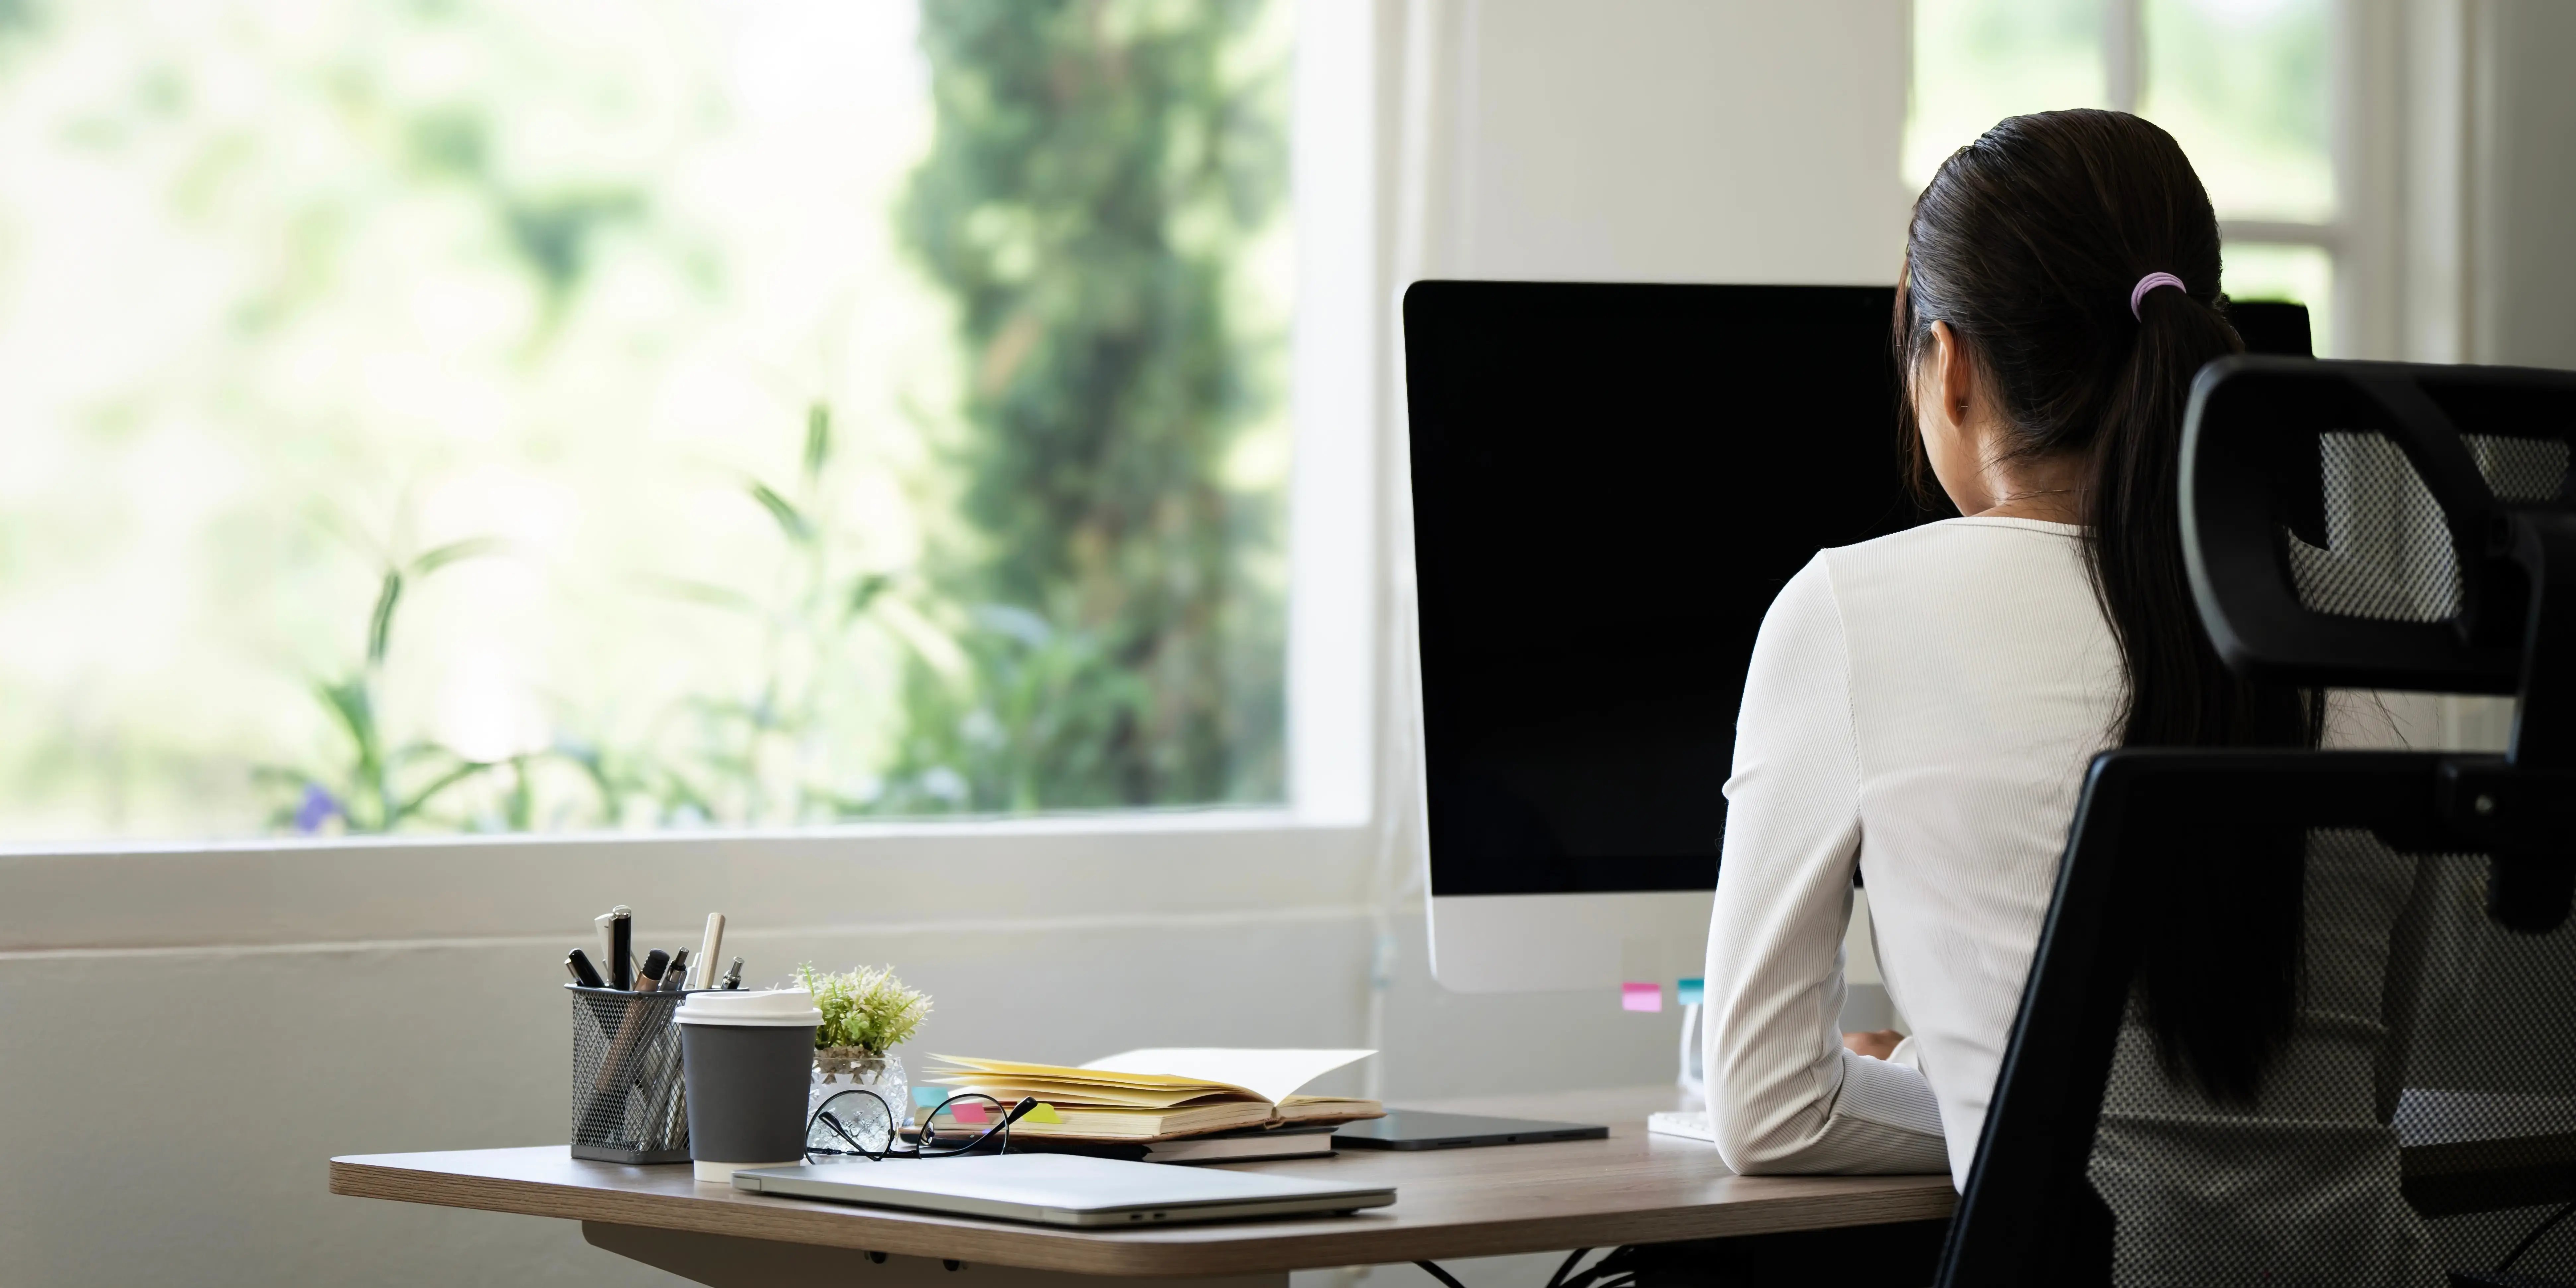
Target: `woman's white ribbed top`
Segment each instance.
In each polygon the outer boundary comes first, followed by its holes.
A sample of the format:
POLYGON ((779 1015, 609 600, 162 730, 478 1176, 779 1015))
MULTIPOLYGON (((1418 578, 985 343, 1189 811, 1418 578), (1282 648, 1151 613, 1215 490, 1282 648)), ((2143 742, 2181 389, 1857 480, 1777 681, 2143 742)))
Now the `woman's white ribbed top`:
POLYGON ((1743 693, 1706 971, 1710 1100, 1719 1149, 1739 1173, 1948 1171, 1965 1183, 2089 759, 2112 744, 2123 687, 2118 650, 2084 572, 2078 527, 2028 520, 1973 517, 1937 523, 1819 555, 1784 587, 1764 619, 1743 693), (1847 1053, 1837 1031, 1844 991, 1841 949, 1856 868, 1870 891, 1875 950, 1891 997, 1912 1032, 1889 1062, 1847 1053))

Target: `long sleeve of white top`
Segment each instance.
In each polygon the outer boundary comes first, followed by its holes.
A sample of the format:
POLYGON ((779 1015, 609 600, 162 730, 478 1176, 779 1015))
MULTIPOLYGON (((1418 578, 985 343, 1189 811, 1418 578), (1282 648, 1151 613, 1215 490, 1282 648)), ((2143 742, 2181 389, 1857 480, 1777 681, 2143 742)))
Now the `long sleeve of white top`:
POLYGON ((1737 734, 1707 967, 1709 1100, 1717 1147, 1737 1173, 1917 1173, 1949 1169, 1938 1101, 1924 1075, 1909 1063, 1854 1055, 1840 1041, 1839 1020, 1845 993, 1841 947, 1861 844, 1861 768, 1852 711, 1848 650, 1826 562, 1820 558, 1787 583, 1766 617, 1751 660, 1737 734))

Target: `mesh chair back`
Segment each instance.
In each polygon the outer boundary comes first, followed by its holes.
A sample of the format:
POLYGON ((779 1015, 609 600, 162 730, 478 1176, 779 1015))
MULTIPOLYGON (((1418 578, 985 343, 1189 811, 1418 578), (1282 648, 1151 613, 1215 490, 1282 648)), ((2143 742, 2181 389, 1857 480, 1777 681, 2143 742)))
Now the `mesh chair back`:
POLYGON ((2515 749, 2506 757, 2350 752, 2118 751, 2096 759, 1942 1270, 1944 1284, 2438 1284, 2456 1272, 2511 1272, 2576 1285, 2576 1222, 2547 1226, 2576 1203, 2576 931, 2565 924, 2576 867, 2576 785, 2560 687, 2576 676, 2575 374, 2235 359, 2202 373, 2186 434, 2184 523, 2195 593, 2214 642, 2238 670, 2291 684, 2517 693, 2515 749), (2177 1051, 2161 1048, 2149 1017, 2243 1014, 2247 994, 2283 998, 2287 1027, 2250 1099, 2214 1095, 2177 1051))
POLYGON ((2515 693, 2523 676, 2529 586, 2513 546, 2516 515, 2564 514, 2576 507, 2570 446, 2576 446, 2576 373, 2240 358, 2214 363, 2195 386, 2183 462, 2185 546, 2201 615, 2223 657, 2244 674, 2286 682, 2450 692, 2515 693))

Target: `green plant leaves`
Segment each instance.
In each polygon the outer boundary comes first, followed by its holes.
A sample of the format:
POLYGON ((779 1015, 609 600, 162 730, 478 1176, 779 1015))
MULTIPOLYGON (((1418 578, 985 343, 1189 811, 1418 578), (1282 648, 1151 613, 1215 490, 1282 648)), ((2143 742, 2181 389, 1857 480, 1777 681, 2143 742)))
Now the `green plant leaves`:
POLYGON ((809 407, 803 457, 803 473, 809 484, 818 482, 831 451, 831 413, 828 404, 817 402, 809 407))
POLYGON ((380 761, 378 738, 370 693, 364 681, 355 679, 335 684, 326 683, 315 686, 317 693, 359 750, 361 764, 372 766, 380 761))
POLYGON ((911 1039, 932 1008, 928 996, 903 984, 889 966, 874 969, 862 967, 843 973, 817 972, 809 961, 798 966, 798 979, 813 996, 823 1018, 815 1033, 815 1048, 856 1047, 881 1055, 911 1039))
POLYGON ((800 545, 811 545, 816 537, 816 530, 813 524, 797 507, 766 484, 755 480, 748 485, 749 494, 772 515, 785 535, 792 541, 800 545))
POLYGON ((468 559, 501 554, 508 550, 508 542, 502 538, 485 536, 464 539, 434 548, 415 557, 408 567, 414 577, 424 577, 448 565, 468 559))
POLYGON ((382 666, 388 647, 392 620, 403 590, 404 578, 400 569, 388 569, 384 574, 379 593, 370 616, 365 662, 371 668, 382 666))
MULTIPOLYGON (((351 832, 386 832, 421 814, 443 793, 498 766, 468 760, 433 742, 411 742, 389 751, 377 709, 376 688, 388 657, 395 616, 410 585, 460 561, 507 552, 508 542, 496 537, 479 536, 448 543, 386 566, 369 613, 363 664, 340 680, 314 682, 313 693, 347 739, 347 765, 338 773, 264 767, 256 777, 307 796, 321 791, 351 832), (454 761, 423 784, 406 792, 397 783, 413 778, 423 761, 454 761), (340 783, 339 792, 330 792, 325 783, 340 783)), ((289 807, 273 813, 272 825, 291 823, 308 832, 301 819, 311 811, 308 803, 289 807)), ((531 813, 522 799, 511 800, 511 826, 525 827, 531 813)), ((518 768, 521 796, 525 795, 526 777, 523 760, 506 762, 518 768)))
POLYGON ((407 573, 411 578, 424 578, 442 568, 459 561, 501 553, 507 548, 506 541, 491 537, 474 537, 436 547, 415 557, 408 565, 386 568, 370 620, 366 658, 369 668, 381 666, 387 653, 394 614, 404 591, 407 573))
POLYGON ((764 615, 765 611, 759 602, 746 593, 732 588, 691 579, 652 574, 646 574, 638 580, 648 588, 671 598, 758 616, 764 615))
POLYGON ((843 617, 845 622, 865 612, 892 584, 892 577, 882 573, 864 575, 852 580, 843 617))

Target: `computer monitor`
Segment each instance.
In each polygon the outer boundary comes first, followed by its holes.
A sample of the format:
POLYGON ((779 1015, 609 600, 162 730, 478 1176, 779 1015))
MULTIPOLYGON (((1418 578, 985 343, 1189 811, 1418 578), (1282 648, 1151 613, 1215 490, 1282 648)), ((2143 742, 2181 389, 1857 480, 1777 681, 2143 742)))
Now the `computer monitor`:
POLYGON ((2250 353, 2300 357, 2313 357, 2311 319, 2306 305, 2292 302, 2255 300, 2231 300, 2227 307, 2229 319, 2250 353))
POLYGON ((1777 590, 1822 548, 1863 541, 1925 520, 1904 481, 1889 288, 1468 282, 1418 282, 1404 299, 1434 974, 1464 992, 1608 986, 1699 975, 1723 833, 1734 724, 1754 636, 1777 590))
MULTIPOLYGON (((1889 288, 1420 282, 1406 293, 1404 313, 1419 614, 1434 974, 1455 990, 1492 991, 1664 983, 1699 973, 1725 815, 1734 722, 1754 635, 1777 589, 1820 549, 1865 540, 1940 515, 1920 509, 1903 477, 1889 288)), ((2253 351, 2306 355, 2308 311, 2292 303, 2236 302, 2230 313, 2253 351)))

